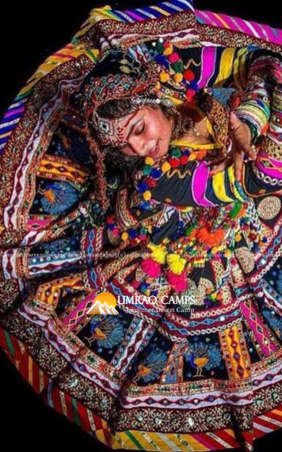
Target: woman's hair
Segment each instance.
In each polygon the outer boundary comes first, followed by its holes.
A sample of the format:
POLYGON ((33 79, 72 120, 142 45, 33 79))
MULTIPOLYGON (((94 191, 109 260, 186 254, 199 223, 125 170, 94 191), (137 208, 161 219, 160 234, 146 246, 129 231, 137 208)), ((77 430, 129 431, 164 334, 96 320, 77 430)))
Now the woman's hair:
MULTIPOLYGON (((127 115, 131 113, 136 107, 131 103, 131 99, 127 98, 126 99, 120 98, 122 99, 114 99, 107 102, 97 107, 97 113, 103 117, 110 118, 119 118, 127 115)), ((166 106, 161 103, 157 104, 148 103, 148 107, 156 109, 160 107, 167 118, 169 119, 173 116, 175 116, 175 107, 170 107, 166 106)), ((146 98, 150 100, 157 99, 153 96, 147 96, 146 98)))

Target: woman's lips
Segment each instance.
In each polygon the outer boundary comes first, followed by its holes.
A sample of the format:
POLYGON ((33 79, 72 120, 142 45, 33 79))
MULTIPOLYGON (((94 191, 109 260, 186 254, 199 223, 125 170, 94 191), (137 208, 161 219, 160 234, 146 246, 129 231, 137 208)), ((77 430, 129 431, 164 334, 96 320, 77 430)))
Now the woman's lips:
POLYGON ((153 157, 157 155, 159 151, 159 145, 156 145, 154 149, 149 153, 149 156, 153 157))

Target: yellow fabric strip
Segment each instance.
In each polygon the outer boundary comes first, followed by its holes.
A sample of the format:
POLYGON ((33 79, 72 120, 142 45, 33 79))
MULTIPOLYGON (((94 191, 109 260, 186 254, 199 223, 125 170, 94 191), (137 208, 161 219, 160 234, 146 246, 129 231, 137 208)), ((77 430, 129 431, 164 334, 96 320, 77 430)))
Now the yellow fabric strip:
POLYGON ((178 146, 185 146, 193 148, 204 149, 217 149, 222 147, 223 146, 217 143, 209 143, 203 144, 190 142, 186 139, 180 139, 182 138, 175 140, 174 140, 170 142, 170 144, 178 146))
POLYGON ((246 67, 245 61, 246 59, 247 53, 246 49, 240 49, 238 52, 233 65, 233 72, 234 76, 235 84, 239 89, 243 89, 246 85, 247 80, 246 67))
POLYGON ((230 29, 230 27, 227 23, 221 16, 221 15, 214 13, 213 13, 216 18, 224 25, 224 28, 230 29))
POLYGON ((235 180, 234 165, 231 165, 231 166, 227 168, 227 175, 230 182, 231 188, 233 193, 237 200, 244 201, 244 199, 239 193, 235 185, 235 180))
POLYGON ((160 12, 162 14, 166 16, 170 16, 171 14, 169 12, 165 11, 159 7, 158 7, 154 5, 150 7, 152 8, 150 9, 153 9, 160 12))
POLYGON ((231 202, 235 200, 231 198, 227 195, 225 188, 225 180, 224 182, 225 172, 223 171, 212 176, 212 185, 215 196, 220 200, 224 202, 231 202))
POLYGON ((233 65, 230 63, 232 62, 234 58, 234 54, 236 50, 236 48, 226 48, 223 52, 220 59, 219 70, 218 75, 215 81, 215 86, 222 86, 224 81, 225 81, 229 78, 232 73, 232 69, 233 65))

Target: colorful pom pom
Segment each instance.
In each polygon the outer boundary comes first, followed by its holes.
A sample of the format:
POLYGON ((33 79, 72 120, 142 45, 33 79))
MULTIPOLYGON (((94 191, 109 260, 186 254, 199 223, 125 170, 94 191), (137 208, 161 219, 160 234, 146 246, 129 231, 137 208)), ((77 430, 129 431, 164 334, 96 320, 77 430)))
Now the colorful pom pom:
POLYGON ((169 268, 172 272, 176 274, 180 274, 183 270, 185 266, 186 262, 186 260, 182 258, 181 257, 180 255, 173 253, 171 253, 167 255, 167 261, 169 268))
POLYGON ((143 197, 145 201, 147 201, 151 199, 151 195, 152 196, 150 191, 146 190, 143 194, 143 197))
POLYGON ((170 75, 166 72, 162 71, 159 76, 161 82, 165 82, 169 80, 170 79, 170 75))
POLYGON ((161 267, 160 264, 156 262, 151 258, 150 257, 145 259, 144 259, 141 264, 141 267, 143 271, 151 277, 153 278, 158 277, 161 271, 161 267))
POLYGON ((185 272, 183 272, 178 275, 177 275, 170 271, 168 271, 166 276, 169 283, 175 291, 182 291, 186 289, 187 289, 186 275, 185 272))

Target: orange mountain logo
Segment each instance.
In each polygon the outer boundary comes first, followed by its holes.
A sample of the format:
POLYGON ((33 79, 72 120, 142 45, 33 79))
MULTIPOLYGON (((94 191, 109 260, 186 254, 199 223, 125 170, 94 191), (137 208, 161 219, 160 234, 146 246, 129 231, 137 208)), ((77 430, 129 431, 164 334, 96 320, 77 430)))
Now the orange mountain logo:
POLYGON ((113 294, 112 294, 108 292, 102 292, 95 296, 94 303, 91 307, 87 312, 87 315, 93 315, 97 314, 104 315, 118 315, 118 313, 115 308, 116 306, 116 299, 113 294))

